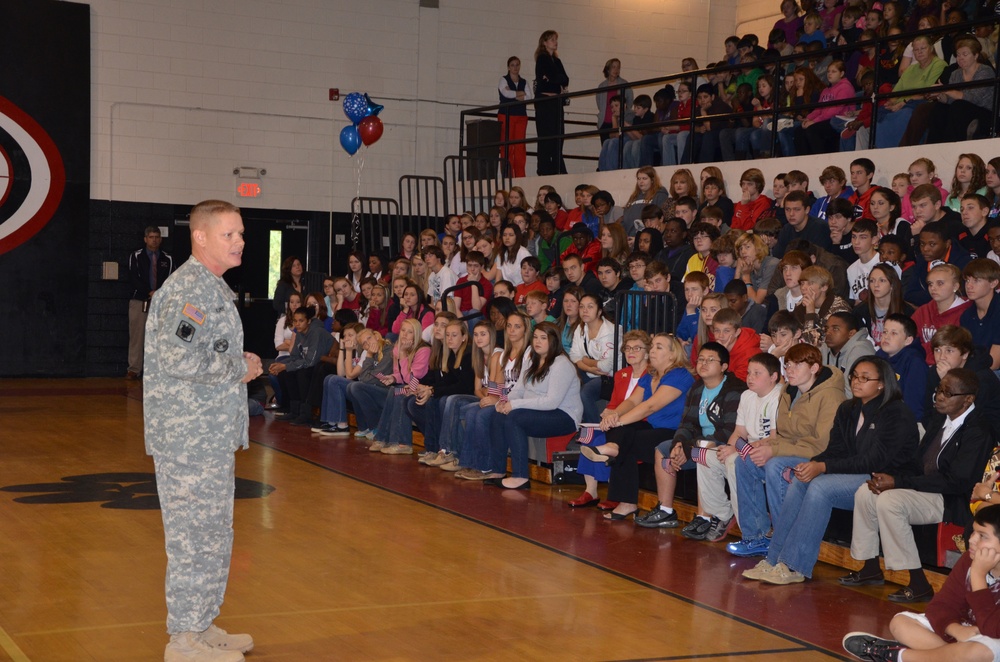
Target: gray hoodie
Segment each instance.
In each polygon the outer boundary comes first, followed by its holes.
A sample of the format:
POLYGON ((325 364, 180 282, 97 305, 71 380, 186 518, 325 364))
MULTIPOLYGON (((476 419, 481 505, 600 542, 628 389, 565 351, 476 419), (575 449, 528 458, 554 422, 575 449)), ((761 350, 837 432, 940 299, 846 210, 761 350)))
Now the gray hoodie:
POLYGON ((835 354, 824 342, 821 346, 824 365, 838 368, 844 373, 845 393, 848 398, 853 397, 850 381, 850 370, 856 360, 865 356, 873 356, 876 352, 866 327, 861 327, 847 342, 839 353, 835 354))

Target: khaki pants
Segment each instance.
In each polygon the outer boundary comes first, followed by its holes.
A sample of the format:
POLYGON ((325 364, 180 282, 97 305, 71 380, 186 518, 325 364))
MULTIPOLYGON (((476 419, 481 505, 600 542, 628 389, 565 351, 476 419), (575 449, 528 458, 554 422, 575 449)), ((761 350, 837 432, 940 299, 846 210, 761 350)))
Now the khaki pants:
POLYGON ((920 568, 921 564, 911 525, 940 523, 943 519, 943 498, 941 494, 921 492, 907 489, 892 489, 875 496, 864 483, 855 493, 851 555, 854 559, 864 561, 878 556, 880 538, 886 568, 890 570, 908 570, 920 568))
POLYGON ((705 515, 718 517, 723 523, 733 517, 737 510, 735 471, 735 462, 739 457, 738 453, 731 454, 724 463, 719 461, 717 453, 709 451, 706 455, 707 466, 700 464, 696 465, 698 490, 699 508, 705 515), (727 498, 725 491, 725 484, 729 481, 731 498, 727 498))
POLYGON ((143 311, 143 307, 146 302, 132 299, 129 303, 129 337, 128 360, 128 371, 138 375, 142 373, 143 365, 145 328, 147 313, 143 311))

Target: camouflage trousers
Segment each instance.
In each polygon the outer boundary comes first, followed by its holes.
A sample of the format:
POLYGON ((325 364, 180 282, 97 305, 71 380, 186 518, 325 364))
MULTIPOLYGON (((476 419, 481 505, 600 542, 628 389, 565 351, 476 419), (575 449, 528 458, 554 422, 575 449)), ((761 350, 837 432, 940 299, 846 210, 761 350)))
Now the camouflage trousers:
POLYGON ((154 455, 157 488, 164 527, 167 564, 165 587, 167 610, 167 630, 169 634, 205 631, 218 615, 224 598, 229 572, 233 538, 234 482, 235 457, 232 452, 192 463, 185 457, 154 455))

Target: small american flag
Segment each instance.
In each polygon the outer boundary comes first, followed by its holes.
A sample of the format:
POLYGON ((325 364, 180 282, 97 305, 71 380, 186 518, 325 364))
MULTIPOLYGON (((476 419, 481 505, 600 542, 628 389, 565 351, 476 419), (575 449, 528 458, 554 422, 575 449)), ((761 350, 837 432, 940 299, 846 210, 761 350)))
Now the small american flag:
POLYGON ((394 390, 394 395, 397 396, 401 396, 405 394, 405 387, 396 387, 394 390))
POLYGON ((781 474, 784 481, 790 484, 792 482, 793 474, 793 467, 786 467, 781 474))
POLYGON ((383 373, 379 372, 374 375, 378 380, 381 380, 386 378, 386 375, 383 373))
POLYGON ((736 440, 734 445, 735 449, 743 460, 747 460, 753 448, 747 441, 741 437, 736 440))
POLYGON ((691 453, 691 459, 695 462, 707 466, 707 455, 710 450, 700 447, 693 447, 691 453))
POLYGON ((676 471, 669 457, 663 457, 661 460, 661 467, 667 474, 672 476, 676 475, 676 471))
POLYGON ((499 397, 503 395, 501 387, 494 381, 489 381, 487 389, 487 395, 491 396, 495 396, 499 397))
POLYGON ((510 389, 506 388, 502 388, 500 396, 499 401, 504 403, 509 402, 509 395, 510 389))
POLYGON ((580 430, 578 441, 582 444, 589 444, 593 441, 594 435, 594 428, 590 427, 585 427, 580 430))
POLYGON ((407 384, 411 391, 415 391, 419 385, 419 381, 412 373, 407 384))

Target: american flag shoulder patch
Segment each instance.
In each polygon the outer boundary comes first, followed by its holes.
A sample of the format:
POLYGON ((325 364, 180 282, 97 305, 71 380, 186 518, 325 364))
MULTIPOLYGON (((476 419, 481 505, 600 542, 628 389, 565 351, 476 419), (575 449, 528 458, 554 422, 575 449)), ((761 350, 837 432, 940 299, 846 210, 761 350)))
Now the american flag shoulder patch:
POLYGON ((189 318, 199 325, 203 325, 205 318, 205 314, 195 306, 189 303, 186 303, 182 311, 183 315, 189 318))

